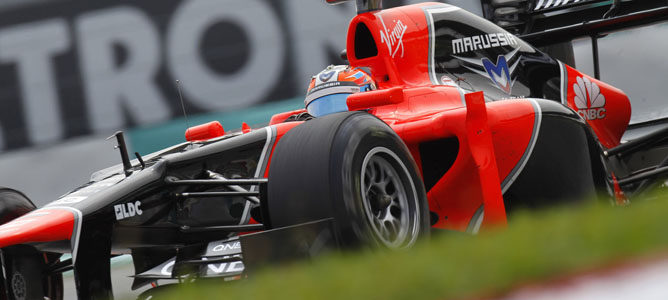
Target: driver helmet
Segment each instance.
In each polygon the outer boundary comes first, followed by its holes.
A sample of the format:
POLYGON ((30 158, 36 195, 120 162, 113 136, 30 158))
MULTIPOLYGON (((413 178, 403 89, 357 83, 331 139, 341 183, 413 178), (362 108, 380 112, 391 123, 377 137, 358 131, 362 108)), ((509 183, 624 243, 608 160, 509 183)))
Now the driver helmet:
POLYGON ((331 65, 311 79, 304 102, 308 113, 314 117, 318 117, 337 112, 348 111, 346 100, 349 95, 354 93, 367 91, 376 89, 376 84, 370 75, 366 72, 358 68, 352 68, 346 65, 331 65))

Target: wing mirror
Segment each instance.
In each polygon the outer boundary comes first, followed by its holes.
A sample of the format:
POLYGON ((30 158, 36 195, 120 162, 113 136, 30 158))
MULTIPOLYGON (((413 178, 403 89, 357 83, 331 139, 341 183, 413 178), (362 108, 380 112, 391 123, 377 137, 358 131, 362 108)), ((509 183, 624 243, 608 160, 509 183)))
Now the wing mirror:
POLYGON ((403 89, 400 86, 388 89, 378 90, 356 93, 348 96, 346 102, 350 111, 359 110, 393 104, 398 104, 404 101, 403 89))
MULTIPOLYGON (((356 0, 357 14, 359 14, 371 11, 381 10, 382 8, 382 0, 356 0)), ((350 0, 324 0, 329 4, 338 4, 349 1, 350 0)))

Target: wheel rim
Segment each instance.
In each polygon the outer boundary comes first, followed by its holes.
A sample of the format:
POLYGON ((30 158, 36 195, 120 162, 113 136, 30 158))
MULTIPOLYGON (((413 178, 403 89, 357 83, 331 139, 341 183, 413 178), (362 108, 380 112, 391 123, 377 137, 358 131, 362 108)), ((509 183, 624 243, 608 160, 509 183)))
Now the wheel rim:
POLYGON ((390 248, 398 248, 407 247, 413 244, 418 236, 419 226, 418 200, 415 186, 408 170, 396 154, 384 147, 376 147, 367 153, 361 168, 361 183, 363 204, 365 213, 375 236, 381 243, 390 248))
POLYGON ((15 272, 17 273, 14 273, 11 280, 12 290, 15 299, 18 300, 25 300, 27 291, 26 288, 26 282, 24 277, 21 273, 15 272))

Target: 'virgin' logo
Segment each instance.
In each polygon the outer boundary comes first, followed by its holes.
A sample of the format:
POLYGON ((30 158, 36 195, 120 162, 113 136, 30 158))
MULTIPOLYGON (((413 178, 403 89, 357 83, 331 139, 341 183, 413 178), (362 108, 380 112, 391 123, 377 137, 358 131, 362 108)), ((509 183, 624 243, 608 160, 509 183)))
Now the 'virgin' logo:
POLYGON ((395 25, 392 30, 388 30, 381 17, 380 19, 383 29, 380 33, 381 37, 381 43, 386 44, 389 52, 393 58, 394 58, 398 51, 401 50, 400 57, 403 57, 404 53, 403 37, 407 30, 407 26, 402 23, 401 20, 394 20, 395 25))

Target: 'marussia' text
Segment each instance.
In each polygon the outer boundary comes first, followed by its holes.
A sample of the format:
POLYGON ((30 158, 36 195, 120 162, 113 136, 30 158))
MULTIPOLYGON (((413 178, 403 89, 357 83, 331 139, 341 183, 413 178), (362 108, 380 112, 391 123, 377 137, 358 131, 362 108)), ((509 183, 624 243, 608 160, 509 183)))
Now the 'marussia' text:
POLYGON ((518 44, 516 38, 512 34, 506 33, 492 33, 490 34, 486 34, 452 40, 452 48, 453 54, 461 53, 483 49, 505 46, 517 46, 518 44))

